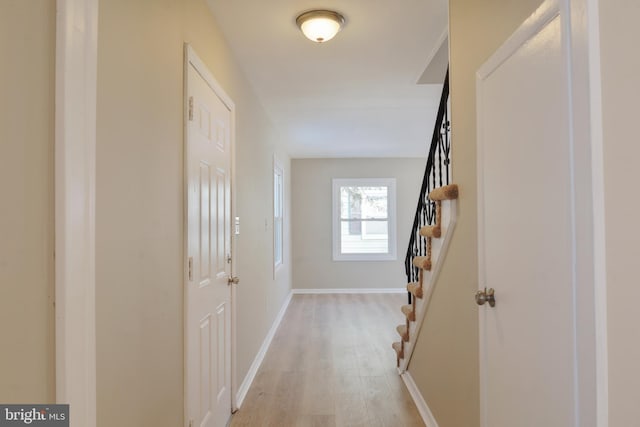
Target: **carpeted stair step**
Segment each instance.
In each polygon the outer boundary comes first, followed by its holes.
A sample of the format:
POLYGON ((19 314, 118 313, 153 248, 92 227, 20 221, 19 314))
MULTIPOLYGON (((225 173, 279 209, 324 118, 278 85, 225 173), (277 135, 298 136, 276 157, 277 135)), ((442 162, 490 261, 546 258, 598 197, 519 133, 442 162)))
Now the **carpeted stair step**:
POLYGON ((427 226, 421 227, 420 231, 420 235, 424 237, 428 237, 439 238, 441 237, 441 227, 438 225, 434 225, 432 226, 427 226))
POLYGON ((433 201, 450 200, 458 198, 458 187, 455 183, 447 186, 440 187, 433 190, 429 193, 429 199, 433 201))
POLYGON ((407 327, 407 325, 398 325, 396 329, 403 341, 408 342, 409 340, 409 331, 407 327))
POLYGON ((412 305, 403 305, 401 308, 401 310, 405 315, 409 321, 415 321, 415 313, 412 305))
POLYGON ((415 282, 407 285, 407 291, 413 295, 414 297, 422 299, 423 295, 423 290, 419 283, 415 282))
POLYGON ((392 345, 392 347, 396 352, 398 360, 404 358, 403 343, 401 342, 395 342, 392 345))
POLYGON ((431 269, 431 260, 426 256, 418 256, 413 259, 413 265, 418 268, 430 271, 431 269))

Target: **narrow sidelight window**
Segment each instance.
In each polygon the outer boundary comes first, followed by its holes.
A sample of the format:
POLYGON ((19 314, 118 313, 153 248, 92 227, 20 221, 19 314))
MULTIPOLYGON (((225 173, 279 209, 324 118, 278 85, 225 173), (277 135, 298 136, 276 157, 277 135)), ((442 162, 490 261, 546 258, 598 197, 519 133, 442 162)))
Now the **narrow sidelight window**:
POLYGON ((274 273, 278 266, 283 265, 283 243, 284 239, 283 232, 284 180, 283 169, 275 157, 274 160, 274 199, 273 203, 274 209, 274 273))

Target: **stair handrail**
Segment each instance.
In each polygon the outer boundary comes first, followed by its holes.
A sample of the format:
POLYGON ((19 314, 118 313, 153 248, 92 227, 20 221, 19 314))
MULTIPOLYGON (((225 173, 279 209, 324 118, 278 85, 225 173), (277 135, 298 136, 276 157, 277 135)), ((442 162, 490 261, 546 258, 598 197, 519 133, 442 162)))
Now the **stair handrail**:
POLYGON ((448 107, 449 91, 449 72, 447 68, 442 90, 439 107, 437 114, 422 184, 405 259, 405 268, 408 283, 418 281, 418 268, 413 266, 413 259, 418 256, 425 256, 427 250, 424 239, 419 235, 421 227, 434 224, 436 220, 435 203, 428 199, 429 192, 433 189, 450 183, 450 157, 451 141, 450 134, 451 130, 448 107))

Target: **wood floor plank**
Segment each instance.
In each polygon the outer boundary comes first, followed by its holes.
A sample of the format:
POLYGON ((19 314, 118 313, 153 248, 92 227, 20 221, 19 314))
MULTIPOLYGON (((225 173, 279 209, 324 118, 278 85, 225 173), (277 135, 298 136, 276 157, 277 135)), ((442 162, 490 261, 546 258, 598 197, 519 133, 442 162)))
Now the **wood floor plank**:
POLYGON ((294 295, 286 313, 240 410, 232 417, 231 426, 237 427, 290 426, 296 427, 367 426, 420 426, 424 425, 414 404, 395 368, 395 355, 389 344, 396 339, 395 327, 405 319, 399 308, 407 300, 403 294, 331 294, 327 295, 294 295))
POLYGON ((336 396, 336 425, 343 426, 354 426, 369 427, 369 417, 364 397, 360 391, 356 392, 338 392, 336 396))
POLYGON ((336 421, 334 415, 300 415, 296 423, 296 427, 332 427, 336 426, 336 421))

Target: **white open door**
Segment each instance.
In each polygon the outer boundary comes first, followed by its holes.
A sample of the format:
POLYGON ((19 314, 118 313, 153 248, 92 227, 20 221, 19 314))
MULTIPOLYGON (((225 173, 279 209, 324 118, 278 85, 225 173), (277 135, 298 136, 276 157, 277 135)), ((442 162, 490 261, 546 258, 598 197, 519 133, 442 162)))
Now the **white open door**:
POLYGON ((590 258, 579 246, 591 244, 591 231, 582 227, 583 215, 590 218, 591 212, 575 212, 590 184, 582 185, 580 174, 591 167, 589 156, 575 155, 589 150, 581 146, 590 142, 576 139, 576 121, 584 119, 577 110, 573 91, 577 88, 571 64, 579 53, 573 51, 570 37, 572 26, 569 0, 546 1, 488 61, 478 72, 477 87, 478 126, 479 292, 487 288, 495 289, 495 307, 485 304, 479 308, 480 341, 481 414, 483 427, 563 427, 595 425, 595 408, 595 367, 588 352, 593 351, 593 310, 582 312, 578 305, 584 289, 590 286, 587 274, 583 283, 577 279, 590 258))
POLYGON ((229 280, 231 269, 231 147, 232 109, 204 65, 195 55, 188 46, 186 80, 187 99, 186 150, 185 154, 187 189, 187 266, 185 311, 186 327, 185 359, 186 369, 186 416, 189 427, 221 427, 226 425, 231 415, 231 288, 229 280))

